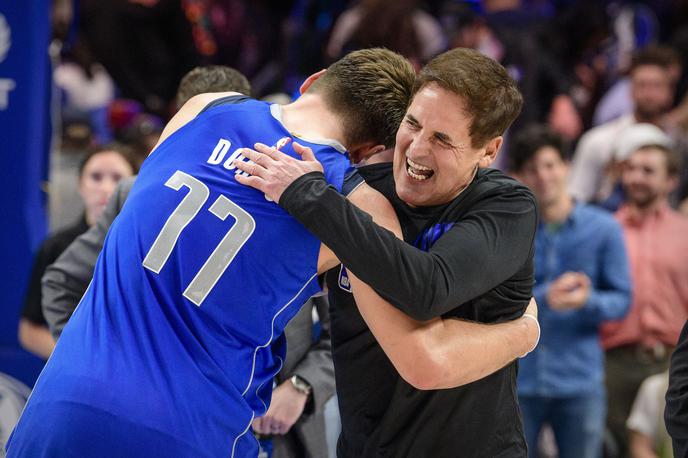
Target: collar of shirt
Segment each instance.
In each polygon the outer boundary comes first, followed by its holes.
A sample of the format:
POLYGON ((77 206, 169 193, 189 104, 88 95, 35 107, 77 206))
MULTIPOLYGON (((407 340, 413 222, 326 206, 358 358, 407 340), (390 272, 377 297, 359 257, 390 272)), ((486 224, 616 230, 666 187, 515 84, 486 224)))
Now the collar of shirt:
POLYGON ((623 226, 641 226, 650 221, 660 221, 666 218, 671 211, 669 206, 666 202, 663 203, 651 212, 640 215, 638 212, 633 211, 630 205, 626 204, 621 207, 616 213, 617 219, 623 226))

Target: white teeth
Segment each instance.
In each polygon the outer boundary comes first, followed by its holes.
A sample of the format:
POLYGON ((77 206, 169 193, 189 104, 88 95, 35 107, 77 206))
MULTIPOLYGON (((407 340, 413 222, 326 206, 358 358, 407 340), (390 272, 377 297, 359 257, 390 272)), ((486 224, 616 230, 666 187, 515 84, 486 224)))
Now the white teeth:
POLYGON ((409 169, 407 169, 407 171, 409 175, 410 176, 416 180, 421 181, 425 180, 429 178, 428 176, 420 175, 416 174, 409 169))
POLYGON ((407 161, 409 165, 415 169, 422 171, 432 171, 432 169, 430 168, 416 163, 407 158, 407 161))
POLYGON ((435 172, 430 168, 416 163, 407 158, 407 165, 406 169, 409 176, 414 179, 418 181, 422 181, 427 179, 431 177, 435 172))

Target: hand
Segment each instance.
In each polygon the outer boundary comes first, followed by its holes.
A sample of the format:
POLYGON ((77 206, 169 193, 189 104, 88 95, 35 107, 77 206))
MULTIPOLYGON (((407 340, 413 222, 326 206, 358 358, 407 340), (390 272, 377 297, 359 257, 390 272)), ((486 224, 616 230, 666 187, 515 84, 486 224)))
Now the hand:
POLYGON ((271 201, 278 202, 284 190, 298 178, 313 171, 323 172, 323 167, 316 159, 311 149, 294 142, 293 146, 295 151, 301 156, 301 160, 296 159, 279 151, 279 150, 260 143, 255 144, 256 150, 245 148, 242 154, 251 161, 235 160, 234 164, 239 169, 249 174, 251 176, 236 175, 236 179, 240 183, 262 191, 271 201))
POLYGON ((551 283, 550 287, 547 293, 547 300, 551 309, 560 311, 580 309, 586 304, 589 298, 591 290, 591 282, 588 276, 581 272, 566 272, 551 283))
POLYGON ((300 392, 295 389, 289 380, 286 380, 273 390, 271 404, 265 416, 255 419, 252 425, 255 432, 268 435, 285 435, 302 415, 308 400, 308 395, 300 392))

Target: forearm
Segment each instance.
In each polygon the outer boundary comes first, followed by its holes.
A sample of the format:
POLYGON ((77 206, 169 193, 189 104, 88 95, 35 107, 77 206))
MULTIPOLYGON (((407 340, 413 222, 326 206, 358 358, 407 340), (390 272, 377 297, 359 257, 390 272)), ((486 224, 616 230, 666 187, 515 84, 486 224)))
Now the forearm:
MULTIPOLYGON (((486 212, 484 220, 464 219, 437 241, 430 252, 424 252, 397 239, 393 233, 377 225, 368 214, 356 207, 360 205, 354 193, 350 202, 326 184, 321 175, 311 173, 300 178, 281 195, 280 204, 335 253, 348 270, 369 284, 393 305, 415 319, 426 320, 436 317, 490 290, 515 273, 527 259, 532 240, 523 240, 521 228, 528 227, 535 233, 535 204, 517 202, 517 210, 486 212)), ((508 207, 511 203, 495 199, 498 206, 508 207)))
POLYGON ((329 328, 328 304, 326 297, 317 297, 312 299, 317 309, 320 322, 320 336, 303 358, 294 368, 293 373, 305 379, 312 387, 313 407, 315 411, 320 411, 324 408, 324 404, 334 395, 335 390, 334 367, 332 357, 332 349, 329 328))
POLYGON ((50 357, 55 345, 55 341, 46 327, 22 318, 19 324, 19 339, 22 346, 28 351, 46 360, 50 357))
POLYGON ((654 450, 654 445, 651 439, 645 435, 634 431, 629 431, 629 446, 631 458, 658 458, 657 454, 654 450))
POLYGON ((489 325, 450 319, 438 318, 423 322, 412 319, 379 297, 373 290, 354 275, 350 275, 352 290, 362 317, 400 375, 410 384, 419 389, 436 389, 457 387, 480 379, 500 369, 532 349, 539 334, 536 323, 530 319, 521 319, 501 324, 489 325))

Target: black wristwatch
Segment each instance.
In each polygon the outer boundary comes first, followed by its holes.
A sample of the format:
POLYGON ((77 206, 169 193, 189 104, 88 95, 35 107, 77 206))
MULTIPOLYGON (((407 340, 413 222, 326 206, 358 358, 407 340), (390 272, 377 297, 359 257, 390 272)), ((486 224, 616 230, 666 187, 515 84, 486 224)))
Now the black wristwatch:
POLYGON ((294 389, 300 393, 310 396, 312 392, 312 387, 306 380, 301 377, 297 375, 293 375, 289 380, 294 389))

